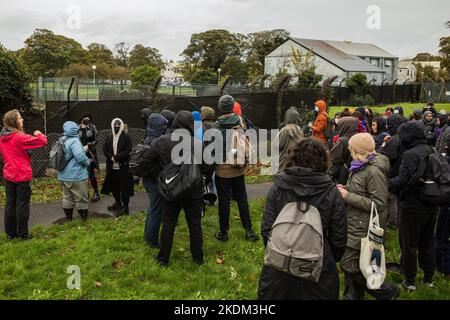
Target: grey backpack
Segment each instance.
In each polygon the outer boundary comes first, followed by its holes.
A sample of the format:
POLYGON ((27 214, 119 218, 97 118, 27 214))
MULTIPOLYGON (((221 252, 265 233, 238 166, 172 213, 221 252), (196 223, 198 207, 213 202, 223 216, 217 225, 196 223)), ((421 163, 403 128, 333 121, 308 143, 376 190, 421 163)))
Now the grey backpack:
POLYGON ((323 251, 324 243, 321 217, 319 211, 312 205, 302 202, 292 202, 285 205, 281 211, 272 227, 267 244, 264 263, 268 266, 280 271, 309 281, 318 282, 322 271, 323 259, 323 251))

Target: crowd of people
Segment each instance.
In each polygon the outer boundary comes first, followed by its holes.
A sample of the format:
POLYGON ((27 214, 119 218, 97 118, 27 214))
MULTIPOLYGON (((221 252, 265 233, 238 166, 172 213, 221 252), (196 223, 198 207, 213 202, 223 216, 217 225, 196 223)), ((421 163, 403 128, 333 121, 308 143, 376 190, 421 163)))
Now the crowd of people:
MULTIPOLYGON (((430 102, 423 111, 417 110, 407 120, 402 107, 388 108, 384 114, 377 115, 369 108, 359 107, 353 113, 348 107, 330 120, 325 100, 315 102, 315 121, 307 124, 312 136, 305 134, 298 109, 294 107, 288 109, 278 135, 279 149, 279 169, 268 195, 262 218, 261 233, 264 245, 268 246, 278 217, 292 203, 304 203, 317 209, 320 216, 323 239, 323 255, 318 282, 296 276, 282 268, 274 268, 272 264, 264 263, 260 278, 258 299, 338 299, 340 286, 337 265, 345 276, 344 299, 355 300, 364 299, 366 292, 377 299, 396 299, 401 289, 396 283, 385 281, 375 290, 368 287, 364 276, 360 269, 361 239, 365 237, 371 224, 371 208, 375 205, 379 213, 381 228, 398 228, 401 253, 400 267, 405 280, 400 285, 411 291, 416 290, 417 264, 424 272, 422 284, 432 288, 435 268, 450 279, 450 204, 438 206, 425 201, 420 193, 420 164, 429 154, 438 153, 450 163, 450 114, 444 111, 437 112, 430 102)), ((248 202, 245 180, 245 165, 238 166, 225 161, 209 165, 204 161, 194 165, 202 177, 202 186, 193 188, 181 198, 173 199, 165 196, 161 188, 161 174, 174 163, 171 155, 179 140, 179 134, 174 138, 175 131, 183 130, 182 138, 192 145, 199 142, 204 149, 209 142, 203 140, 207 130, 218 130, 223 138, 224 158, 230 151, 227 131, 238 128, 244 130, 254 127, 233 97, 226 95, 220 98, 218 105, 219 116, 212 107, 202 107, 200 111, 180 111, 176 113, 166 109, 157 114, 146 108, 140 112, 146 128, 146 137, 142 143, 147 146, 140 164, 143 169, 142 181, 150 199, 144 230, 144 239, 150 247, 159 249, 156 260, 161 266, 168 267, 175 231, 181 211, 184 211, 190 235, 190 248, 193 260, 197 264, 204 263, 203 240, 201 222, 205 204, 205 189, 217 195, 219 224, 215 237, 219 241, 229 241, 230 201, 236 201, 246 240, 255 242, 260 240, 253 227, 248 202)), ((88 180, 94 190, 91 202, 99 201, 101 195, 113 194, 114 203, 107 207, 118 216, 128 215, 130 198, 134 195, 135 178, 130 171, 130 155, 134 147, 125 123, 119 117, 111 121, 111 131, 102 147, 106 160, 106 176, 100 192, 96 176, 99 166, 97 154, 97 131, 90 114, 85 114, 77 123, 70 121, 64 122, 62 139, 67 165, 57 173, 63 193, 63 210, 67 220, 72 220, 75 207, 83 220, 87 220, 89 203, 88 180)), ((3 158, 6 196, 5 229, 8 239, 20 238, 26 240, 31 238, 28 228, 32 175, 30 150, 47 144, 47 137, 37 130, 33 135, 25 134, 23 120, 18 110, 6 112, 3 121, 4 127, 0 134, 0 153, 3 158)), ((215 199, 208 204, 215 206, 215 199)))

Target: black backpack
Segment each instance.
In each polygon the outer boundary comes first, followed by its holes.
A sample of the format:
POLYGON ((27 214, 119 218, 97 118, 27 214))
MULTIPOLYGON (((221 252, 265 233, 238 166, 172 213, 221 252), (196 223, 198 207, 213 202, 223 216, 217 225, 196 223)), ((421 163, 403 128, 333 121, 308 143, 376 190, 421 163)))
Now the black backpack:
POLYGON ((130 169, 133 176, 143 177, 147 176, 146 172, 145 167, 142 161, 144 155, 146 151, 150 149, 150 146, 146 144, 137 144, 132 150, 130 154, 130 158, 129 163, 130 169))
POLYGON ((441 206, 450 204, 450 165, 447 160, 442 155, 435 153, 431 153, 422 160, 419 166, 418 171, 419 180, 418 183, 419 197, 422 201, 431 205, 439 205, 441 206))
POLYGON ((71 159, 67 160, 65 156, 66 151, 64 143, 67 141, 67 137, 62 136, 53 144, 50 151, 48 167, 51 168, 55 169, 58 171, 63 171, 67 166, 71 159))
POLYGON ((183 163, 178 165, 171 163, 160 172, 159 179, 159 190, 162 196, 168 201, 177 201, 185 198, 194 190, 203 188, 203 180, 200 165, 192 163, 190 164, 183 163))

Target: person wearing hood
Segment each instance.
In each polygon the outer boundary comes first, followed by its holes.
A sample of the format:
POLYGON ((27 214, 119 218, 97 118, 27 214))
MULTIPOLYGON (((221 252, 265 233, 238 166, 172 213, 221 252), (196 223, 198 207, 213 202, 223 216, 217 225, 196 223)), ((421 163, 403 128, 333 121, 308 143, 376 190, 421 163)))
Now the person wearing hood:
MULTIPOLYGON (((149 206, 147 212, 147 216, 144 231, 144 238, 149 246, 155 248, 159 248, 160 246, 159 236, 162 216, 161 197, 159 190, 158 181, 155 177, 143 177, 143 184, 149 196, 149 206)), ((144 142, 148 145, 151 146, 154 141, 165 134, 168 122, 166 118, 160 114, 154 113, 148 119, 146 131, 147 131, 147 136, 144 142)))
MULTIPOLYGON (((448 280, 450 280, 450 198, 449 203, 446 205, 439 208, 438 221, 437 221, 435 241, 436 256, 436 260, 437 270, 448 280)), ((448 136, 445 144, 443 152, 441 153, 450 165, 450 152, 449 148, 450 144, 450 136, 448 136)))
MULTIPOLYGON (((386 121, 386 125, 389 136, 385 137, 386 143, 379 150, 380 153, 388 157, 390 164, 390 169, 388 174, 388 178, 392 178, 398 175, 399 170, 402 160, 402 156, 405 151, 405 148, 402 143, 397 130, 408 120, 400 115, 397 114, 389 117, 386 121)), ((388 215, 386 215, 388 226, 393 229, 398 228, 399 218, 399 211, 396 193, 390 192, 386 211, 388 215)))
POLYGON ((145 108, 140 111, 142 120, 143 120, 144 126, 145 127, 146 127, 148 119, 153 112, 149 108, 145 108))
POLYGON ((58 172, 58 177, 63 193, 63 208, 65 215, 67 221, 73 220, 73 212, 75 207, 76 207, 81 218, 86 221, 88 217, 88 169, 91 164, 91 160, 87 157, 86 152, 89 148, 88 145, 83 146, 79 134, 79 128, 76 122, 68 121, 63 124, 63 137, 65 152, 65 158, 69 161, 64 170, 58 172))
POLYGON ((217 118, 215 110, 212 108, 207 106, 203 106, 202 108, 201 106, 201 117, 204 131, 205 131, 212 128, 213 124, 216 120, 217 118))
POLYGON ((371 128, 371 132, 376 144, 376 151, 379 151, 383 146, 386 142, 388 136, 389 138, 389 134, 387 131, 387 122, 384 118, 380 117, 377 117, 373 119, 371 128))
POLYGON ((168 122, 166 126, 167 128, 165 134, 171 133, 170 132, 174 118, 175 118, 175 114, 173 111, 166 109, 162 111, 160 113, 168 122))
POLYGON ((403 152, 402 161, 398 175, 388 180, 391 191, 398 195, 399 205, 401 211, 400 228, 399 232, 401 253, 401 268, 405 279, 401 284, 407 289, 413 291, 416 287, 417 263, 418 256, 420 266, 424 273, 423 283, 429 287, 433 287, 433 277, 435 269, 434 244, 434 234, 438 210, 437 206, 426 203, 421 200, 419 187, 420 183, 418 174, 420 167, 420 163, 429 155, 433 152, 432 146, 427 145, 425 134, 422 127, 413 122, 409 122, 400 127, 399 136, 403 144, 407 151, 403 152))
POLYGON ((108 210, 113 211, 118 211, 116 216, 129 215, 129 200, 134 194, 134 181, 129 166, 130 155, 133 146, 131 137, 124 129, 124 124, 122 120, 118 118, 114 118, 111 123, 111 129, 112 131, 106 139, 103 147, 103 151, 106 159, 106 177, 101 192, 103 194, 108 195, 112 192, 115 201, 113 205, 108 206, 108 210))
POLYGON ((413 113, 410 118, 410 121, 422 121, 422 116, 423 116, 421 111, 418 109, 414 109, 413 113))
POLYGON ((393 114, 400 115, 398 116, 404 117, 404 111, 403 107, 399 106, 395 107, 395 108, 393 112, 393 114))
MULTIPOLYGON (((189 229, 191 254, 194 262, 200 265, 204 263, 203 242, 203 238, 201 224, 201 218, 203 207, 203 188, 194 188, 185 198, 178 201, 169 201, 163 197, 161 197, 163 211, 162 216, 162 224, 160 249, 158 254, 155 258, 160 265, 164 266, 168 266, 172 248, 175 229, 181 210, 183 209, 189 229)), ((179 143, 181 135, 182 141, 189 141, 192 146, 197 142, 194 136, 194 121, 192 113, 188 111, 182 110, 177 113, 172 124, 172 132, 164 135, 153 141, 149 151, 144 154, 143 162, 150 168, 149 173, 151 177, 157 178, 160 174, 161 170, 173 162, 171 157, 172 151, 179 143)), ((202 174, 206 177, 206 182, 209 182, 212 172, 212 167, 202 162, 202 164, 195 164, 200 166, 202 174)))
POLYGON ((328 141, 325 135, 325 130, 327 129, 328 123, 328 115, 326 111, 327 107, 325 101, 321 100, 315 102, 315 111, 317 114, 314 124, 310 124, 310 126, 309 126, 312 130, 312 137, 322 142, 327 146, 328 146, 328 141))
POLYGON ((277 137, 279 146, 279 171, 286 169, 290 160, 289 157, 289 149, 294 145, 304 138, 304 133, 300 126, 300 116, 296 107, 292 107, 287 110, 285 117, 285 125, 279 132, 277 137))
POLYGON ((348 143, 351 137, 357 133, 358 119, 349 116, 338 119, 338 132, 339 138, 337 142, 333 148, 329 151, 330 157, 330 166, 329 173, 335 183, 346 184, 348 178, 351 159, 350 153, 348 149, 348 143))
POLYGON ((80 117, 79 123, 79 127, 78 131, 79 137, 83 146, 87 146, 86 156, 89 158, 90 162, 88 169, 89 176, 89 180, 94 190, 94 194, 90 202, 96 202, 100 200, 100 198, 98 186, 98 182, 95 174, 97 169, 99 171, 99 164, 96 149, 98 134, 98 132, 94 124, 92 124, 92 116, 88 113, 80 117))
MULTIPOLYGON (((231 194, 237 203, 242 224, 245 230, 247 239, 251 241, 257 241, 258 237, 253 230, 248 203, 245 181, 245 167, 237 168, 224 162, 216 165, 215 180, 218 194, 219 220, 220 229, 216 234, 216 238, 220 241, 228 241, 231 194)), ((214 124, 213 127, 221 132, 223 140, 224 159, 228 153, 227 147, 232 144, 226 140, 231 136, 227 134, 227 130, 239 127, 246 130, 245 124, 240 117, 233 113, 233 109, 235 102, 232 96, 226 95, 220 98, 218 106, 221 115, 214 124)))
POLYGON ((367 288, 367 282, 360 270, 361 239, 366 237, 369 228, 372 203, 375 203, 377 209, 380 217, 385 215, 385 211, 388 200, 388 182, 386 176, 389 170, 389 161, 387 157, 376 153, 375 148, 375 143, 372 137, 369 133, 361 133, 353 136, 349 141, 349 148, 351 153, 352 159, 350 170, 350 175, 346 186, 340 185, 337 186, 347 206, 348 235, 346 249, 341 261, 341 268, 344 272, 345 280, 344 300, 363 300, 366 292, 379 300, 389 300, 394 299, 399 295, 400 290, 396 284, 385 281, 378 290, 372 290, 367 288))
POLYGON ((441 113, 438 115, 437 122, 438 122, 435 131, 436 142, 438 142, 440 138, 442 133, 445 131, 448 126, 448 118, 447 113, 441 113))
POLYGON ((435 137, 436 121, 434 117, 433 118, 433 113, 430 111, 425 111, 423 114, 422 118, 422 122, 425 135, 428 145, 433 146, 436 144, 436 135, 435 137))
POLYGON ((28 223, 30 212, 31 188, 32 172, 30 150, 40 148, 47 144, 47 137, 38 130, 34 132, 33 136, 25 133, 24 128, 24 120, 18 110, 14 109, 9 111, 4 115, 3 120, 4 127, 0 134, 0 154, 4 161, 3 174, 5 182, 5 192, 6 196, 4 229, 8 239, 20 238, 26 240, 31 238, 28 228, 28 223))
POLYGON ((269 192, 263 214, 261 226, 261 233, 265 247, 271 234, 272 227, 283 208, 288 204, 294 202, 307 202, 318 209, 321 218, 324 238, 323 248, 323 263, 322 272, 317 283, 284 273, 266 265, 263 266, 259 282, 258 299, 269 300, 317 300, 321 299, 334 300, 339 300, 339 277, 336 266, 344 253, 347 240, 347 220, 344 203, 340 194, 327 172, 329 158, 325 146, 319 141, 311 139, 304 139, 295 143, 289 154, 290 155, 288 168, 280 172, 275 176, 274 183, 269 192))
POLYGON ((238 102, 236 100, 233 109, 233 113, 239 117, 240 117, 243 119, 245 124, 248 129, 251 129, 255 127, 253 123, 243 114, 241 104, 238 102))
POLYGON ((194 135, 196 139, 203 141, 203 127, 202 118, 200 112, 196 111, 193 111, 192 113, 194 121, 194 135))

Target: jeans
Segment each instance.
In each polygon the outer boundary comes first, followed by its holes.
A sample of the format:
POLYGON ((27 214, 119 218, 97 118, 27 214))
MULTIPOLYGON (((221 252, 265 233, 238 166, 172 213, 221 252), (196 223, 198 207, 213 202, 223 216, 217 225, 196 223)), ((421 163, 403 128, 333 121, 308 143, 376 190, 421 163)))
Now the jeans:
POLYGON ((203 240, 201 224, 201 218, 203 203, 203 198, 193 199, 188 199, 178 202, 169 202, 162 198, 163 218, 162 217, 163 222, 161 234, 161 245, 157 260, 168 264, 172 248, 175 228, 182 208, 184 210, 186 219, 188 225, 190 237, 190 249, 193 259, 198 261, 203 260, 203 240))
POLYGON ((240 216, 243 227, 247 230, 251 230, 252 226, 247 198, 245 182, 245 175, 233 178, 224 178, 217 176, 215 178, 218 196, 219 216, 220 231, 223 233, 228 233, 229 227, 230 206, 231 194, 236 202, 237 202, 240 216))
POLYGON ((436 236, 435 240, 436 248, 435 246, 436 256, 437 270, 442 273, 446 275, 450 275, 450 207, 448 206, 446 207, 442 207, 440 208, 438 220, 436 230, 436 236))
POLYGON ((155 244, 159 243, 159 235, 161 223, 162 214, 161 201, 161 196, 158 187, 158 181, 148 178, 144 178, 143 181, 144 186, 149 196, 149 207, 147 211, 147 216, 146 220, 144 233, 145 239, 148 244, 155 244))
POLYGON ((403 210, 401 210, 399 233, 401 252, 401 269, 407 281, 411 283, 415 283, 417 272, 417 259, 419 263, 419 267, 424 271, 424 280, 431 281, 435 271, 435 259, 434 234, 437 217, 437 213, 414 213, 403 210))
POLYGON ((28 224, 30 213, 31 185, 31 181, 15 183, 5 180, 6 205, 5 206, 5 233, 11 236, 25 236, 29 234, 28 224))

